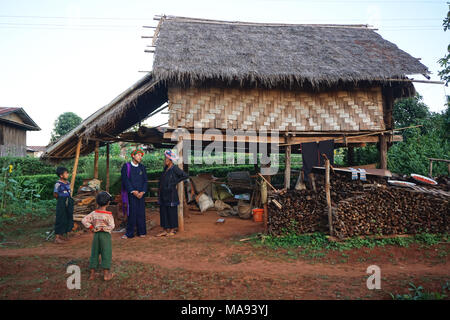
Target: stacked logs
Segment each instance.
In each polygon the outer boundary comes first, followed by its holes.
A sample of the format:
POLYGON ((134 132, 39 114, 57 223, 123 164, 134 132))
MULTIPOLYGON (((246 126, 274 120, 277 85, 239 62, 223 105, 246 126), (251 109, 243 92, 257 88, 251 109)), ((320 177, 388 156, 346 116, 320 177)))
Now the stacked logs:
MULTIPOLYGON (((332 219, 334 235, 340 238, 361 235, 368 235, 381 234, 385 235, 426 232, 435 233, 450 232, 450 227, 447 223, 450 206, 448 197, 413 191, 408 189, 387 187, 384 180, 372 179, 364 183, 360 180, 352 181, 349 177, 333 175, 331 182, 331 197, 333 209, 332 219)), ((328 227, 326 199, 323 182, 323 176, 318 175, 316 179, 317 192, 310 190, 291 190, 282 195, 274 193, 269 196, 268 232, 274 235, 278 235, 290 230, 300 234, 321 231, 328 232, 328 227), (281 210, 269 200, 276 199, 282 206, 281 210)))
POLYGON ((326 217, 326 205, 325 194, 320 192, 315 192, 308 190, 294 191, 288 191, 285 195, 274 194, 270 196, 270 200, 277 200, 282 206, 281 210, 271 201, 269 201, 268 230, 270 234, 278 235, 293 229, 298 233, 308 233, 318 231, 325 231, 326 217))
POLYGON ((372 188, 362 195, 351 197, 339 202, 333 213, 333 229, 335 234, 338 238, 342 238, 360 235, 369 235, 380 234, 384 235, 405 234, 414 234, 422 232, 437 233, 444 233, 450 231, 450 226, 447 222, 450 209, 449 197, 441 197, 426 193, 399 188, 372 188))

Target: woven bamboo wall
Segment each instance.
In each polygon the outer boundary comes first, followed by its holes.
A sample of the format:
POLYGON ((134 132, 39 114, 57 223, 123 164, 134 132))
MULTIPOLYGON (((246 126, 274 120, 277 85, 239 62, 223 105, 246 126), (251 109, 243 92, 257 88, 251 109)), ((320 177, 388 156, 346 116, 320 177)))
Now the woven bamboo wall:
POLYGON ((168 92, 169 96, 169 126, 174 127, 194 128, 198 127, 205 128, 256 130, 303 131, 360 131, 364 130, 373 131, 384 129, 383 110, 381 88, 357 89, 350 91, 333 91, 322 93, 317 93, 271 89, 201 88, 186 88, 170 87, 168 92))

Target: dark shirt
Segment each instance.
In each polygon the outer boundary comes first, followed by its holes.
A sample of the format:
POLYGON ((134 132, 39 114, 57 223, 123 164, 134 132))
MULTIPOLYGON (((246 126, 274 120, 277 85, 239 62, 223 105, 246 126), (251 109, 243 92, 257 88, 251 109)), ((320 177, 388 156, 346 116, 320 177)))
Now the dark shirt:
POLYGON ((54 193, 58 193, 58 197, 70 197, 71 193, 70 187, 70 183, 66 183, 59 181, 57 181, 54 187, 54 193))
POLYGON ((128 193, 130 193, 135 190, 139 192, 147 192, 148 184, 148 179, 146 170, 144 165, 140 164, 136 167, 130 164, 130 176, 128 179, 127 172, 127 164, 123 164, 121 171, 121 175, 122 181, 128 193))
POLYGON ((165 167, 161 175, 159 185, 159 203, 168 206, 175 206, 179 205, 179 201, 178 194, 176 187, 179 182, 186 180, 189 176, 182 170, 178 166, 174 165, 170 167, 172 168, 165 167))

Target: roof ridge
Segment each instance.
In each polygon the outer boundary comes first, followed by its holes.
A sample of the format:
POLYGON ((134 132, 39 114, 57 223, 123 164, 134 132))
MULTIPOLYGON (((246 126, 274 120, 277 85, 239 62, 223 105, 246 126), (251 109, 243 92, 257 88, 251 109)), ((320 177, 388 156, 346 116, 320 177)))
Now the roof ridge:
POLYGON ((237 21, 215 20, 213 19, 195 18, 178 16, 164 15, 162 16, 155 16, 155 18, 159 18, 165 20, 169 20, 186 22, 201 23, 217 24, 232 25, 255 26, 280 27, 304 26, 319 27, 344 28, 370 29, 374 29, 374 27, 367 24, 303 24, 269 23, 253 22, 237 21))

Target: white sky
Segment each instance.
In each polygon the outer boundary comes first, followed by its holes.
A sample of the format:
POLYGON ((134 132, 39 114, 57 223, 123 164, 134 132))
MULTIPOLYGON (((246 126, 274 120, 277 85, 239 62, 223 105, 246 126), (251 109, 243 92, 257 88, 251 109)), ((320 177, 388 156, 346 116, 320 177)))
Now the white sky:
MULTIPOLYGON (((143 76, 138 70, 151 70, 152 55, 144 52, 151 39, 141 39, 141 35, 152 35, 152 29, 143 29, 142 25, 157 25, 152 16, 160 14, 216 19, 261 22, 300 23, 337 23, 344 24, 367 23, 377 27, 382 36, 415 57, 419 57, 432 73, 432 80, 438 80, 437 73, 440 68, 436 61, 445 55, 450 39, 450 31, 443 32, 442 21, 448 9, 447 1, 393 0, 317 0, 313 1, 289 0, 272 1, 268 0, 189 1, 167 0, 162 1, 146 0, 87 0, 81 1, 59 0, 0 0, 0 106, 22 107, 43 130, 36 132, 28 132, 27 145, 47 145, 55 118, 66 110, 74 112, 84 119, 101 107, 105 105, 143 76)), ((442 85, 416 84, 416 88, 432 111, 444 110, 445 94, 450 94, 450 90, 442 85)), ((152 126, 166 122, 167 114, 152 119, 152 126)), ((415 79, 424 79, 421 75, 415 79)))

